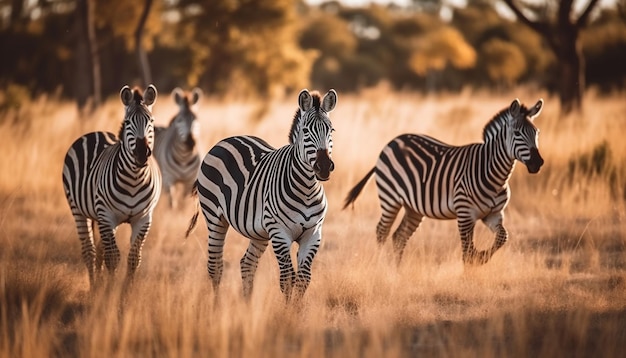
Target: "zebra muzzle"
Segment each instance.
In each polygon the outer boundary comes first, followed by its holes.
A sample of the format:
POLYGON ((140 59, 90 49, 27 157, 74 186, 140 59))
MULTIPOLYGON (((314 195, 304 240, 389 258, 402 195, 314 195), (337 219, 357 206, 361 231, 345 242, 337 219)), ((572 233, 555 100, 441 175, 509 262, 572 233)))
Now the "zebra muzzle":
POLYGON ((147 138, 143 137, 145 138, 139 138, 137 139, 134 153, 136 159, 140 165, 144 165, 145 164, 152 153, 147 138))
POLYGON ((325 181, 329 179, 331 173, 334 169, 334 163, 329 155, 328 150, 318 150, 316 159, 313 168, 317 179, 321 181, 325 181))
POLYGON ((194 145, 195 147, 196 142, 192 134, 189 134, 186 139, 185 141, 185 145, 186 145, 188 149, 193 149, 194 145))
POLYGON ((529 160, 525 161, 524 163, 526 166, 529 173, 534 174, 538 172, 543 164, 544 164, 544 161, 539 152, 537 148, 531 148, 530 151, 530 156, 529 160))

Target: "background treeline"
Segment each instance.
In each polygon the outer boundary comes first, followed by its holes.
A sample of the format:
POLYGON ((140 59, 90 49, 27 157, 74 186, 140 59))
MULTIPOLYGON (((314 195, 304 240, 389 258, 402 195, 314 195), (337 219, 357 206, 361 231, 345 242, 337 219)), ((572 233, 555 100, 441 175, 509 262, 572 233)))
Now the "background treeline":
MULTIPOLYGON (((0 79, 0 107, 12 106, 20 97, 51 93, 67 98, 80 98, 91 92, 95 66, 98 74, 97 87, 103 97, 116 93, 124 83, 144 85, 139 52, 147 54, 151 81, 163 92, 178 87, 200 86, 207 94, 237 96, 274 96, 306 86, 352 91, 384 82, 395 88, 425 91, 457 91, 465 87, 505 89, 521 84, 556 90, 560 79, 559 63, 543 37, 523 23, 496 10, 507 6, 501 2, 486 0, 468 1, 467 6, 455 8, 446 5, 445 1, 416 1, 409 7, 371 5, 361 8, 347 7, 338 2, 328 2, 313 6, 302 0, 210 0, 146 0, 142 1, 108 0, 1 0, 0 5, 0 79), (139 21, 147 9, 145 22, 139 21)), ((626 19, 619 1, 613 6, 596 6, 588 24, 580 29, 579 44, 582 48, 586 87, 593 86, 602 91, 623 90, 626 85, 626 19)), ((535 5, 524 8, 531 18, 549 17, 548 6, 535 5)))

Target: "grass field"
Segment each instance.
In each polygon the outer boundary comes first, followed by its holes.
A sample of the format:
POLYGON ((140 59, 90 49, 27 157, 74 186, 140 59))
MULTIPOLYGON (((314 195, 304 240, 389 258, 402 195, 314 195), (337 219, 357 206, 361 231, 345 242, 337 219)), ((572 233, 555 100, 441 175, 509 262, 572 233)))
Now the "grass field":
MULTIPOLYGON (((219 297, 215 301, 206 270, 206 230, 203 219, 191 237, 185 240, 183 235, 196 204, 189 199, 181 209, 172 211, 159 203, 134 287, 122 293, 125 260, 109 288, 90 293, 74 223, 62 191, 61 175, 64 153, 76 137, 91 130, 118 131, 123 108, 117 96, 88 118, 80 118, 73 104, 42 98, 17 111, 0 113, 0 357, 151 357, 404 357, 411 356, 480 357, 585 357, 621 357, 626 347, 626 143, 626 103, 622 94, 602 98, 590 92, 585 99, 586 115, 560 118, 556 97, 524 89, 505 94, 466 92, 457 95, 427 96, 376 89, 356 95, 340 95, 336 109, 331 115, 335 128, 333 157, 337 168, 325 186, 330 205, 324 228, 323 244, 314 262, 312 282, 302 301, 295 305, 285 303, 278 286, 278 266, 270 249, 261 260, 251 302, 242 300, 239 261, 248 241, 231 231, 225 247, 225 272, 219 297), (409 242, 401 265, 393 265, 390 244, 378 247, 374 233, 380 211, 374 181, 370 182, 351 210, 340 210, 347 191, 373 166, 382 147, 395 136, 405 132, 426 133, 454 145, 480 141, 484 124, 516 97, 529 106, 542 97, 547 101, 536 124, 540 129, 540 151, 546 162, 540 173, 531 176, 520 163, 511 178, 512 198, 505 215, 510 241, 484 266, 469 268, 462 265, 460 242, 454 221, 425 220, 409 242)), ((202 123, 203 153, 223 136, 254 133, 276 146, 284 146, 297 101, 294 97, 264 105, 203 99, 197 111, 202 123)), ((158 123, 167 123, 176 110, 173 100, 163 92, 153 108, 158 123)), ((478 248, 490 247, 494 236, 480 223, 475 234, 478 248)), ((128 252, 130 227, 121 225, 117 238, 123 256, 128 252)))

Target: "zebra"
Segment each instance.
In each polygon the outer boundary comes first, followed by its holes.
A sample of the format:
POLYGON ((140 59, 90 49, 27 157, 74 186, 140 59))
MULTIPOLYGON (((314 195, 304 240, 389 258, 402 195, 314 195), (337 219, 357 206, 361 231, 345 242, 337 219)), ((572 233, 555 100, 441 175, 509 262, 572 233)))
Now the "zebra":
POLYGON ((186 94, 181 88, 175 88, 172 93, 173 99, 179 107, 179 113, 172 119, 167 127, 155 127, 154 155, 161 169, 162 179, 162 192, 168 196, 170 209, 175 207, 174 194, 173 189, 176 184, 182 184, 183 190, 183 197, 191 193, 201 161, 201 157, 197 145, 199 127, 196 115, 191 108, 197 103, 202 95, 202 91, 198 88, 194 88, 190 94, 186 94))
POLYGON ((404 216, 393 235, 393 246, 397 263, 400 263, 407 241, 420 224, 424 216, 436 219, 457 219, 462 246, 464 264, 485 264, 508 239, 508 233, 503 225, 505 208, 510 198, 509 180, 517 160, 525 164, 529 173, 537 173, 544 162, 538 150, 538 129, 532 122, 540 114, 544 102, 541 98, 530 110, 515 99, 508 108, 502 110, 485 125, 483 133, 484 142, 460 146, 451 146, 426 135, 406 134, 396 137, 383 148, 375 166, 350 191, 345 200, 344 209, 354 202, 371 176, 375 174, 382 214, 376 228, 376 235, 379 245, 384 243, 401 208, 404 208, 404 216), (473 243, 474 224, 480 219, 496 235, 494 243, 490 249, 478 252, 473 243))
MULTIPOLYGON (((223 249, 226 233, 230 226, 250 240, 248 248, 240 261, 244 297, 249 298, 253 289, 253 282, 259 260, 270 242, 277 259, 280 271, 280 288, 286 299, 302 297, 310 282, 312 263, 320 245, 322 236, 322 226, 327 210, 327 199, 321 182, 328 180, 335 166, 331 158, 333 128, 328 114, 336 107, 337 94, 332 88, 322 98, 318 92, 304 89, 298 95, 298 105, 289 134, 289 144, 276 149, 260 138, 252 136, 235 136, 221 140, 205 156, 196 181, 199 201, 208 229, 208 257, 207 268, 216 294, 223 270, 223 249), (294 270, 289 249, 293 242, 298 243, 297 264, 297 274, 294 270)), ((187 237, 196 224, 199 208, 190 222, 187 237)))
POLYGON ((98 251, 103 251, 105 264, 110 274, 115 271, 120 260, 120 253, 115 240, 115 233, 118 226, 123 223, 129 223, 132 228, 131 242, 128 257, 128 266, 126 282, 130 282, 141 262, 141 250, 152 221, 152 214, 159 198, 161 187, 161 174, 152 155, 154 136, 154 120, 150 109, 156 100, 157 90, 153 85, 149 85, 142 95, 139 89, 131 89, 125 85, 119 93, 125 109, 125 116, 117 137, 111 132, 92 132, 79 137, 70 147, 65 157, 62 177, 65 194, 77 227, 78 234, 82 247, 82 258, 87 268, 91 289, 95 288, 96 276, 100 269, 96 262, 96 245, 93 238, 94 222, 98 224, 102 247, 98 247, 98 251))

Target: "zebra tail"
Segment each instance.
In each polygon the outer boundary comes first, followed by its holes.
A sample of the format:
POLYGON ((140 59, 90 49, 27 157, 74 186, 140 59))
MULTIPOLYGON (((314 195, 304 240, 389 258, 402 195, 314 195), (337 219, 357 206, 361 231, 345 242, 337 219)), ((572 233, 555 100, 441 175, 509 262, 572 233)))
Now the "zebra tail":
POLYGON ((370 178, 375 172, 375 168, 374 166, 365 176, 365 177, 360 180, 350 191, 348 195, 345 200, 343 209, 345 209, 351 204, 353 204, 370 178))
POLYGON ((198 197, 198 182, 196 181, 195 180, 192 190, 191 196, 195 199, 196 199, 197 206, 196 204, 196 210, 190 221, 190 222, 185 234, 185 239, 193 232, 197 224, 197 220, 199 215, 200 209, 200 205, 198 197))

